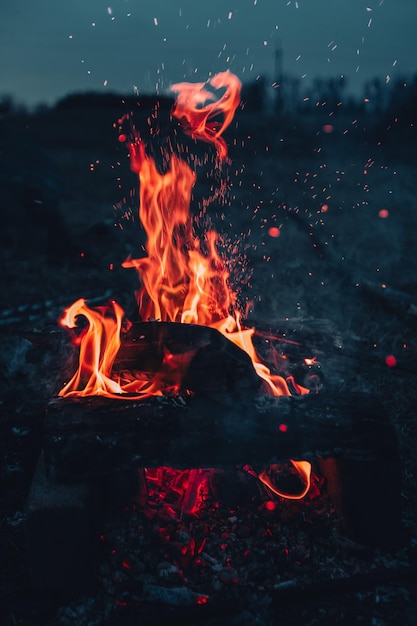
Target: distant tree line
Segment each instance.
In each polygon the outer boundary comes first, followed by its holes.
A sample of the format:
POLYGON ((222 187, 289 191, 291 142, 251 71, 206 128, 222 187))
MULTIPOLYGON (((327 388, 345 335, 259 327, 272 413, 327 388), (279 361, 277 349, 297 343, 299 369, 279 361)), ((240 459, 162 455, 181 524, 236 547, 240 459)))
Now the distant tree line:
POLYGON ((65 110, 77 108, 118 108, 122 104, 130 108, 134 109, 138 107, 151 108, 157 104, 160 109, 169 110, 173 107, 174 97, 142 94, 139 96, 124 96, 114 93, 83 92, 85 93, 74 93, 66 96, 58 101, 55 106, 55 110, 65 110))
MULTIPOLYGON (((302 81, 293 76, 283 75, 279 84, 268 81, 265 76, 258 76, 256 80, 244 83, 242 89, 242 107, 245 112, 285 114, 295 115, 302 114, 312 114, 319 111, 335 114, 342 110, 356 112, 369 112, 383 120, 393 120, 396 124, 407 125, 414 123, 417 113, 417 73, 409 78, 401 77, 389 82, 376 77, 365 84, 362 97, 356 98, 347 93, 348 81, 344 76, 328 77, 316 77, 307 89, 302 88, 302 81)), ((138 108, 150 110, 157 106, 161 112, 169 113, 174 103, 174 97, 166 95, 152 95, 146 94, 125 96, 114 93, 85 92, 70 94, 60 99, 54 106, 55 110, 120 108, 121 104, 132 111, 138 108)), ((0 118, 24 112, 24 107, 17 105, 10 95, 0 95, 0 118)), ((35 112, 46 111, 48 107, 40 105, 35 112)))
POLYGON ((276 113, 291 114, 307 113, 312 114, 321 110, 334 115, 340 111, 363 112, 369 112, 384 119, 395 119, 397 124, 408 125, 417 121, 417 73, 409 78, 401 77, 389 82, 376 78, 367 81, 364 87, 362 96, 356 98, 347 93, 348 81, 345 76, 340 76, 323 78, 319 77, 315 78, 309 87, 302 91, 300 79, 290 76, 283 76, 280 84, 269 85, 265 77, 260 77, 256 80, 244 85, 242 91, 243 108, 248 111, 261 113, 268 110, 276 113))

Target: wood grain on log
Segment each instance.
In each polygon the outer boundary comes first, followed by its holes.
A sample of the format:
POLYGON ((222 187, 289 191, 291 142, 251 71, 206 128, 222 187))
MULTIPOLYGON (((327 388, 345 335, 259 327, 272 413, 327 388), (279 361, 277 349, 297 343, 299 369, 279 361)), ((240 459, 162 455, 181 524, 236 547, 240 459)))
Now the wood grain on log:
POLYGON ((397 449, 395 433, 382 407, 373 396, 366 394, 320 394, 295 397, 275 397, 255 395, 250 403, 235 396, 229 396, 227 400, 190 399, 154 397, 141 402, 92 397, 76 399, 61 398, 50 402, 46 423, 46 452, 51 464, 74 474, 92 471, 112 471, 108 463, 119 466, 134 461, 140 466, 156 466, 167 465, 179 468, 206 467, 225 467, 243 464, 266 465, 284 460, 342 456, 362 460, 393 455, 397 449))

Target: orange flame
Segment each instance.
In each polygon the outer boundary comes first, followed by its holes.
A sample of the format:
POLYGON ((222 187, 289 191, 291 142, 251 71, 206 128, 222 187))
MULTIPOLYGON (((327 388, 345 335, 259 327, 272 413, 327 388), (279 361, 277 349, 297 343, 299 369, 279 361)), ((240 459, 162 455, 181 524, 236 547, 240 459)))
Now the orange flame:
POLYGON ((75 374, 59 393, 60 396, 68 396, 75 395, 80 396, 99 395, 109 397, 118 397, 122 392, 119 384, 111 378, 111 372, 115 358, 120 347, 120 332, 124 313, 122 309, 116 302, 111 302, 112 306, 100 307, 96 310, 89 308, 84 299, 79 299, 66 309, 59 322, 62 326, 72 329, 78 327, 76 318, 80 315, 84 315, 88 322, 88 326, 75 342, 80 343, 79 368, 75 374))
POLYGON ((262 471, 258 476, 261 481, 276 494, 284 498, 298 500, 303 498, 308 492, 310 488, 311 478, 311 464, 306 461, 300 461, 290 460, 295 469, 303 485, 303 487, 298 494, 283 492, 277 488, 272 479, 271 475, 274 469, 280 467, 277 465, 272 465, 262 471))
POLYGON ((73 343, 80 346, 78 369, 71 379, 59 392, 58 396, 88 396, 95 395, 118 399, 142 400, 148 397, 159 395, 178 395, 183 373, 194 353, 182 354, 179 358, 166 350, 160 371, 150 377, 144 373, 119 373, 119 379, 115 380, 112 369, 121 344, 121 333, 124 315, 123 309, 113 300, 109 305, 92 308, 87 305, 84 299, 79 299, 66 309, 59 321, 60 325, 69 329, 78 328, 77 319, 81 315, 87 320, 87 326, 77 335, 74 330, 73 343))
MULTIPOLYGON (((219 236, 213 231, 208 231, 202 240, 195 235, 190 210, 191 195, 196 176, 186 163, 173 154, 166 174, 159 172, 153 159, 146 154, 143 143, 138 141, 129 145, 132 170, 138 174, 140 195, 139 216, 147 235, 146 258, 128 259, 122 266, 135 268, 139 274, 142 286, 137 295, 140 318, 205 325, 216 328, 227 338, 249 354, 258 375, 264 380, 268 394, 291 396, 286 379, 273 374, 258 358, 252 340, 254 329, 242 329, 236 305, 236 296, 229 283, 229 274, 224 260, 218 250, 219 236)), ((81 299, 68 308, 59 323, 71 329, 77 326, 76 318, 81 315, 87 319, 88 325, 77 338, 80 348, 78 370, 58 395, 101 395, 114 398, 137 398, 178 392, 181 384, 181 368, 173 369, 171 355, 167 354, 160 371, 153 379, 125 377, 117 382, 112 376, 112 368, 121 343, 121 334, 124 312, 115 301, 109 306, 92 309, 81 299)), ((239 103, 240 81, 228 71, 215 76, 206 83, 173 85, 172 89, 180 93, 173 114, 188 121, 192 136, 215 144, 220 158, 226 158, 227 148, 221 134, 231 121, 235 110, 239 103), (206 85, 217 89, 226 88, 224 94, 218 100, 206 85), (212 121, 221 113, 225 116, 222 123, 212 121)), ((302 498, 309 489, 311 465, 305 461, 292 461, 305 487, 301 494, 293 495, 281 493, 264 471, 259 478, 276 493, 284 497, 302 498)), ((292 380, 292 384, 298 393, 309 393, 292 380)))
POLYGON ((227 155, 227 144, 221 136, 224 130, 230 125, 236 109, 240 102, 241 83, 237 77, 228 71, 217 74, 205 83, 189 83, 185 82, 172 85, 171 90, 179 94, 172 114, 179 119, 185 119, 188 125, 185 131, 193 137, 215 145, 220 158, 224 159, 227 155), (226 89, 220 99, 208 87, 214 88, 214 90, 226 89))
POLYGON ((216 249, 217 235, 214 231, 207 232, 203 243, 194 235, 190 213, 191 192, 195 181, 195 175, 186 163, 173 155, 171 159, 169 172, 161 175, 157 169, 154 160, 146 155, 143 143, 130 144, 131 167, 139 175, 140 195, 140 207, 139 216, 147 235, 147 257, 139 259, 128 259, 123 267, 135 267, 139 274, 143 285, 138 295, 139 310, 143 320, 151 319, 208 325, 227 316, 230 306, 234 304, 235 296, 227 283, 228 273, 216 249))

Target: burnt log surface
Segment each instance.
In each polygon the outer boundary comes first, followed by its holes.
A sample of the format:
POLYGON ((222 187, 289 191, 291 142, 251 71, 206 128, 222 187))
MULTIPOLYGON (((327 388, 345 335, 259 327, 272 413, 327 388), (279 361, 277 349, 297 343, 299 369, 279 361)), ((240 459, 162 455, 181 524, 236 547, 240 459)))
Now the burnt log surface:
POLYGON ((346 394, 312 394, 296 397, 255 396, 249 404, 236 397, 229 397, 229 403, 197 398, 190 399, 154 397, 140 403, 100 398, 60 399, 50 402, 46 423, 45 454, 46 470, 53 480, 65 482, 82 481, 109 476, 137 467, 171 466, 176 468, 229 467, 249 465, 259 468, 291 459, 312 461, 326 481, 328 492, 349 533, 356 541, 367 544, 382 544, 395 543, 401 540, 401 471, 396 434, 382 406, 372 395, 360 393, 346 394))
POLYGON ((243 464, 266 465, 289 459, 344 457, 359 460, 371 460, 381 456, 394 457, 398 453, 395 432, 382 406, 372 395, 361 393, 346 394, 322 394, 287 397, 252 396, 251 403, 233 396, 224 401, 217 400, 153 397, 140 402, 93 397, 81 398, 56 399, 50 402, 45 425, 46 435, 45 453, 47 465, 56 472, 70 478, 96 472, 101 473, 134 462, 139 466, 168 466, 180 468, 205 467, 223 467, 243 464))
POLYGON ((206 326, 165 322, 150 322, 135 322, 124 336, 113 367, 113 372, 117 374, 125 370, 131 373, 137 372, 141 375, 145 374, 153 381, 157 380, 164 385, 179 381, 183 390, 189 390, 201 397, 215 396, 222 393, 245 393, 259 389, 261 381, 254 369, 249 355, 215 329, 206 326))

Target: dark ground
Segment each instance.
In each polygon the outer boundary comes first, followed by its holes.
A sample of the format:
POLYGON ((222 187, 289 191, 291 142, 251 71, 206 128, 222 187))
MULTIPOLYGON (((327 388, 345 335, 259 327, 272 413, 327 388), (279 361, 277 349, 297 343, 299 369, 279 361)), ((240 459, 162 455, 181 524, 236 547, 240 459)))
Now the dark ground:
MULTIPOLYGON (((383 578, 360 580, 354 589, 325 586, 315 594, 273 596, 242 593, 238 611, 224 617, 182 617, 182 623, 226 624, 369 624, 375 626, 417 624, 417 583, 416 579, 417 521, 416 458, 417 430, 415 399, 417 388, 417 261, 415 235, 417 228, 415 137, 410 127, 390 130, 372 115, 342 114, 331 119, 335 131, 327 135, 322 129, 330 118, 317 114, 298 119, 272 120, 241 112, 227 133, 231 163, 223 169, 229 180, 224 200, 212 202, 206 211, 225 240, 225 248, 237 241, 244 260, 231 270, 243 304, 248 303, 249 317, 261 321, 327 319, 343 339, 343 348, 337 355, 339 388, 372 392, 381 400, 397 430, 403 471, 403 535, 394 549, 363 550, 355 544, 344 543, 328 574, 335 577, 340 563, 349 562, 348 572, 367 573, 384 568, 383 578), (271 225, 281 228, 277 239, 267 234, 271 225), (385 358, 394 355, 397 365, 388 368, 385 358), (389 213, 385 219, 378 214, 385 208, 389 213)), ((83 615, 32 596, 25 559, 24 515, 27 495, 42 442, 42 417, 47 400, 59 390, 63 377, 60 365, 61 332, 50 334, 63 307, 79 297, 106 299, 110 294, 131 314, 136 277, 119 265, 129 253, 138 254, 144 241, 136 215, 137 196, 135 176, 130 172, 124 145, 117 142, 117 130, 111 125, 125 111, 81 110, 54 111, 0 120, 0 179, 2 302, 0 313, 1 361, 0 387, 1 479, 0 512, 0 546, 2 565, 0 591, 1 623, 8 626, 54 624, 112 624, 153 623, 149 614, 119 608, 108 614, 96 605, 97 599, 83 602, 83 615)), ((194 206, 197 213, 203 197, 212 194, 220 178, 210 173, 211 160, 199 169, 194 206)), ((137 115, 136 127, 146 129, 146 114, 137 115)), ((279 580, 296 579, 283 566, 279 580)), ((330 564, 332 543, 324 560, 330 564)), ((175 623, 169 610, 164 619, 175 623)), ((188 141, 191 150, 204 153, 188 141)), ((329 353, 329 362, 335 363, 335 355, 329 353)))

